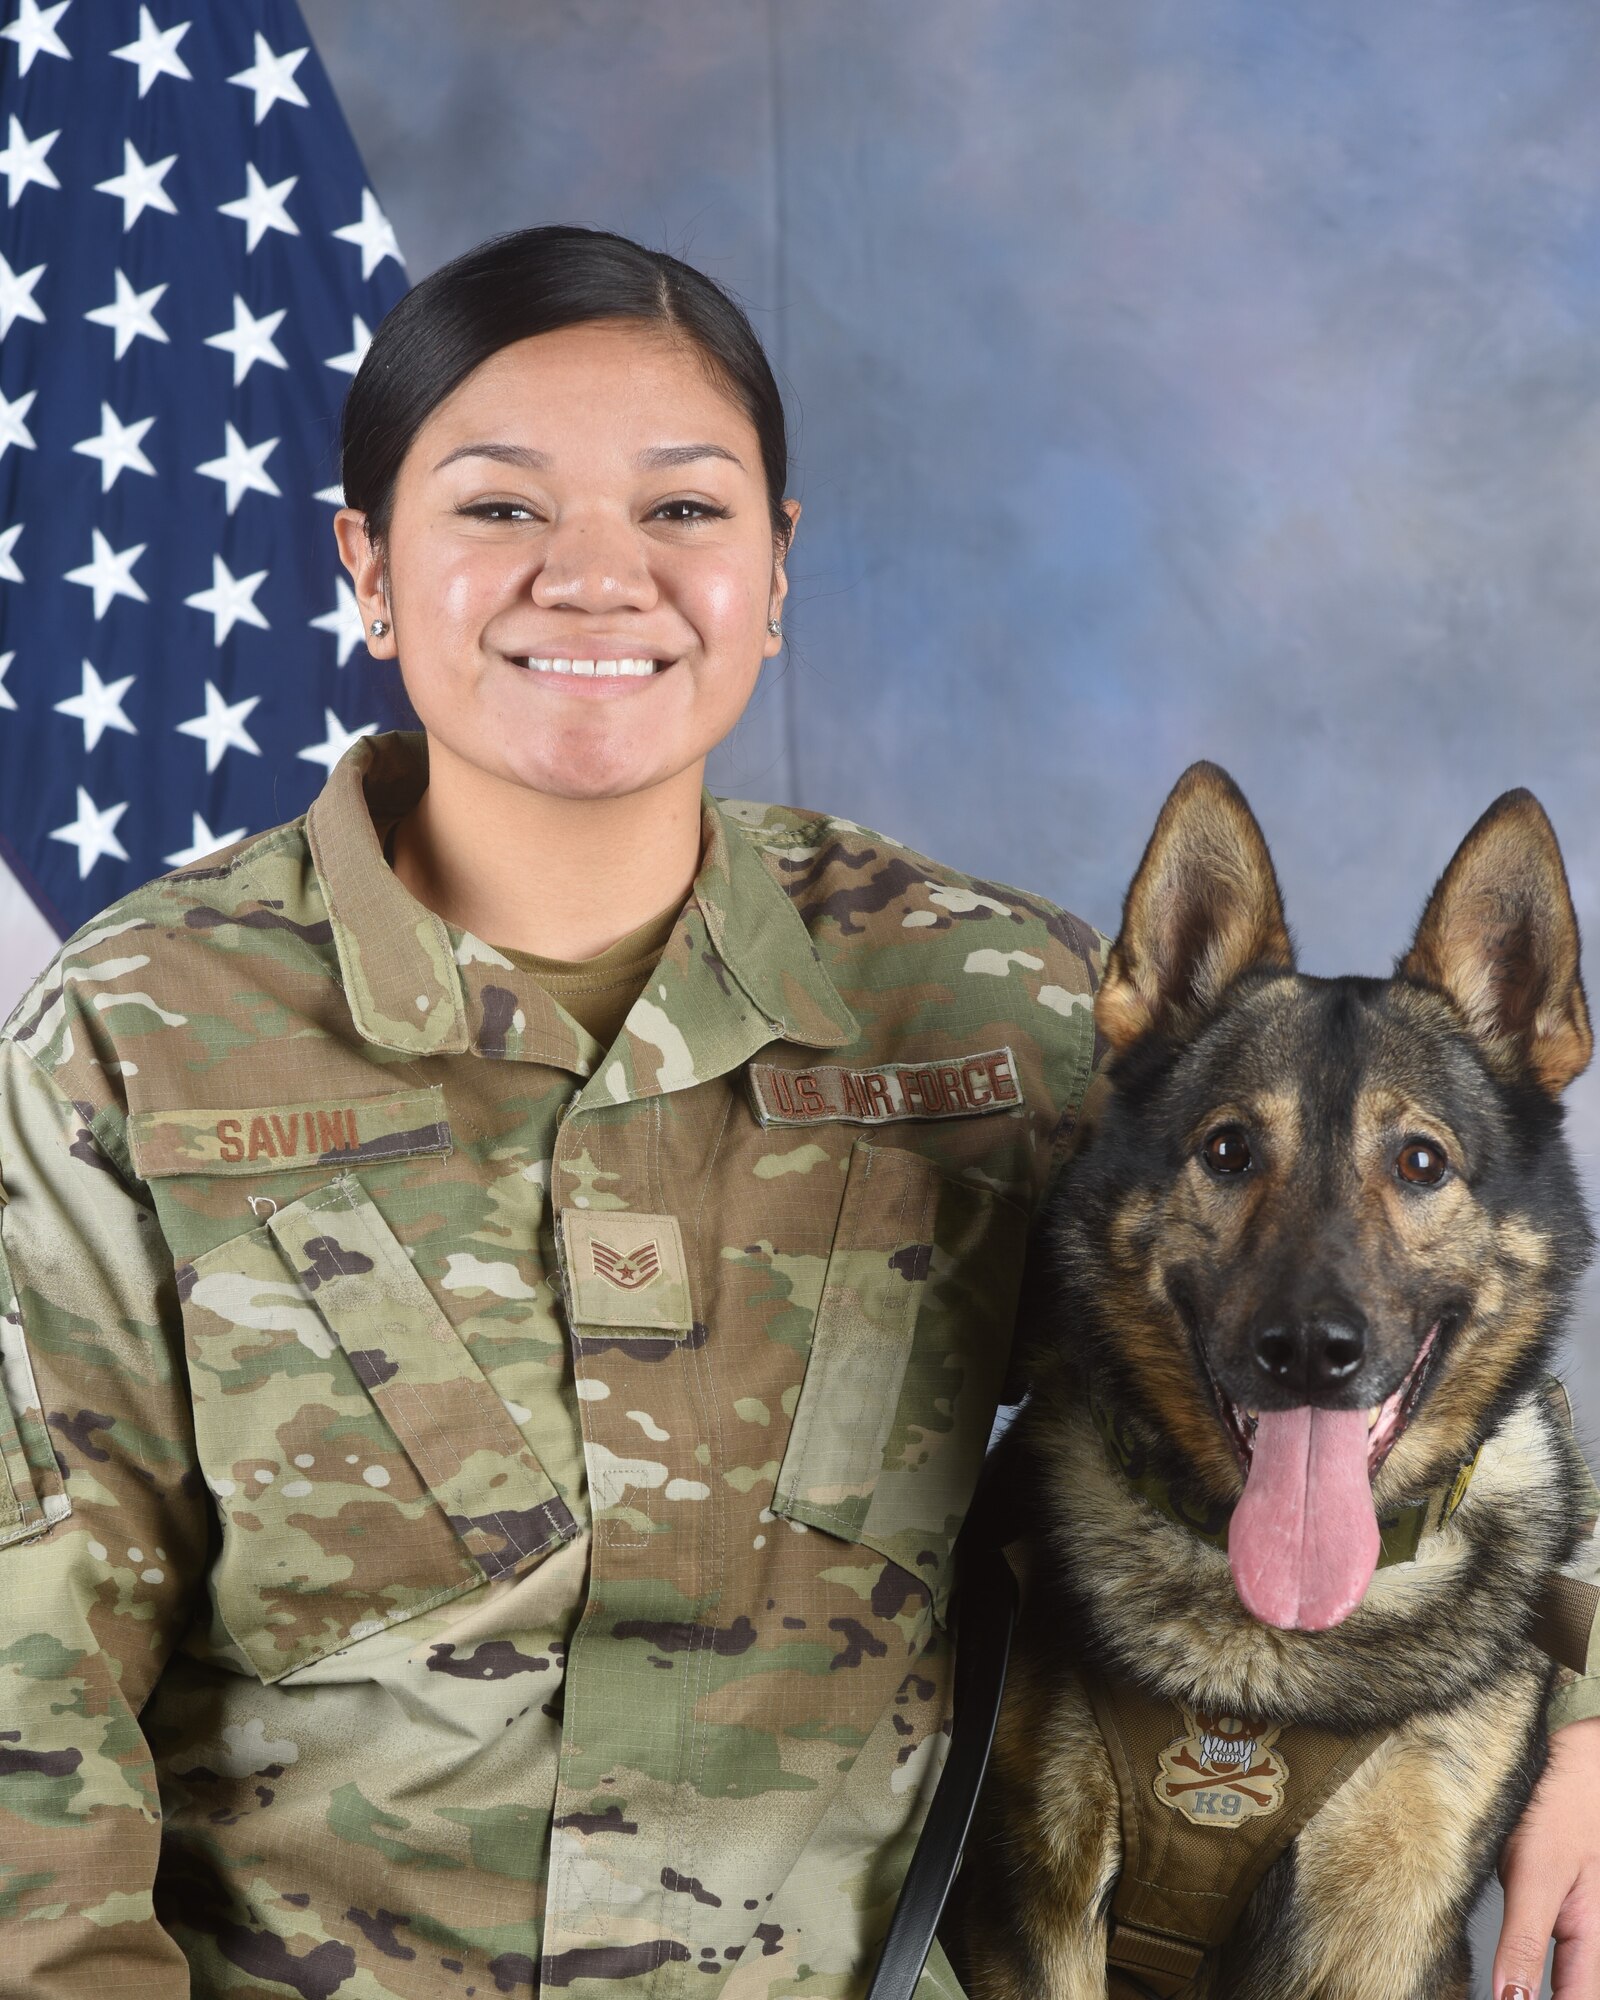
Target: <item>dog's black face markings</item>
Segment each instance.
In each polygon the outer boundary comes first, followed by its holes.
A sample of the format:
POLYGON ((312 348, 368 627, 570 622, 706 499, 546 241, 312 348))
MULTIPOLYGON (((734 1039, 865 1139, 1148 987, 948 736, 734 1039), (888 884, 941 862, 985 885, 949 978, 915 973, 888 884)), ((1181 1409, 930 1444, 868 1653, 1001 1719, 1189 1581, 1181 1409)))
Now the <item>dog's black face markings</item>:
POLYGON ((1242 1464, 1248 1455, 1252 1412, 1310 1406, 1371 1413, 1373 1470, 1398 1440, 1463 1329, 1481 1327, 1484 1287, 1496 1322, 1505 1308, 1496 1219, 1526 1248, 1541 1238, 1540 1174, 1467 1037, 1451 1024, 1413 1018, 1417 1005, 1384 982, 1278 976, 1260 982, 1173 1059, 1154 1087, 1121 1099, 1111 1117, 1129 1150, 1162 1160, 1164 1175, 1148 1189, 1161 1214, 1151 1233, 1152 1268, 1196 1357, 1200 1393, 1210 1395, 1242 1464))

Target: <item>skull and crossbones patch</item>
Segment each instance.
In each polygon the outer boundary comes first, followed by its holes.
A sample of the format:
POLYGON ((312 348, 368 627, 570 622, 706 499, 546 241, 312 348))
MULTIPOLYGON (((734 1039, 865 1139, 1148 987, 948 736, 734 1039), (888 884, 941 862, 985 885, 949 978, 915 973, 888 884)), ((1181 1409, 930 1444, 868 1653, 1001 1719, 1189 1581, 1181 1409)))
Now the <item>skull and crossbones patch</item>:
POLYGON ((1281 1732, 1281 1725, 1257 1725, 1231 1715, 1212 1717, 1183 1709, 1187 1731, 1159 1753, 1159 1772, 1154 1781, 1155 1797, 1196 1825, 1226 1830, 1277 1811, 1282 1804, 1289 1768, 1272 1747, 1281 1732))

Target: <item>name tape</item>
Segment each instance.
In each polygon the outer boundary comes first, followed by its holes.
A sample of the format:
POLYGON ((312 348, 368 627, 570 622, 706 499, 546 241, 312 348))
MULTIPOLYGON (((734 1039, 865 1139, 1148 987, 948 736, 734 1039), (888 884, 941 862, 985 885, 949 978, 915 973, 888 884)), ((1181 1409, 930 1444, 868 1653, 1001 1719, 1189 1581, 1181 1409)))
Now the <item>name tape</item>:
POLYGON ((1012 1050, 1006 1047, 919 1063, 894 1063, 863 1069, 824 1064, 800 1070, 760 1062, 749 1066, 750 1085, 761 1124, 804 1124, 840 1121, 874 1125, 908 1119, 935 1119, 985 1115, 1019 1106, 1023 1100, 1012 1050))
POLYGON ((239 1174, 450 1152, 451 1136, 440 1089, 432 1087, 371 1098, 295 1105, 226 1106, 137 1112, 129 1120, 130 1143, 136 1169, 145 1178, 191 1173, 239 1174))

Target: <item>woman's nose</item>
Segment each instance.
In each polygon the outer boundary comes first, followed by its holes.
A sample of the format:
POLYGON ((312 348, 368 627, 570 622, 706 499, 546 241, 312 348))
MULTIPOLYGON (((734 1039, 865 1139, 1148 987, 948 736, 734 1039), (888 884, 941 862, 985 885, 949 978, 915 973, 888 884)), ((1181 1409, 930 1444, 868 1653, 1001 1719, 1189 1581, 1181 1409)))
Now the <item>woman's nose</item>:
POLYGON ((617 608, 646 609, 655 603, 659 594, 643 540, 629 522, 590 517, 583 520, 558 521, 544 541, 543 561, 532 582, 532 599, 542 607, 603 611, 617 608))

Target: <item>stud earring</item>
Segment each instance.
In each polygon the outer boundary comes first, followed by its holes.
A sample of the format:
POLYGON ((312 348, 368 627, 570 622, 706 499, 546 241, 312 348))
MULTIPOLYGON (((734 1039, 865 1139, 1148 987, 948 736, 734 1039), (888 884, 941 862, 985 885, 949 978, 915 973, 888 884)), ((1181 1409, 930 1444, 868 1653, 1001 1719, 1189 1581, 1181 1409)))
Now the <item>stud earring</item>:
POLYGON ((775 637, 781 637, 782 631, 781 623, 776 617, 768 620, 766 628, 768 635, 775 637))
POLYGON ((379 639, 388 632, 389 628, 384 620, 375 618, 371 621, 369 629, 372 636, 379 639))

